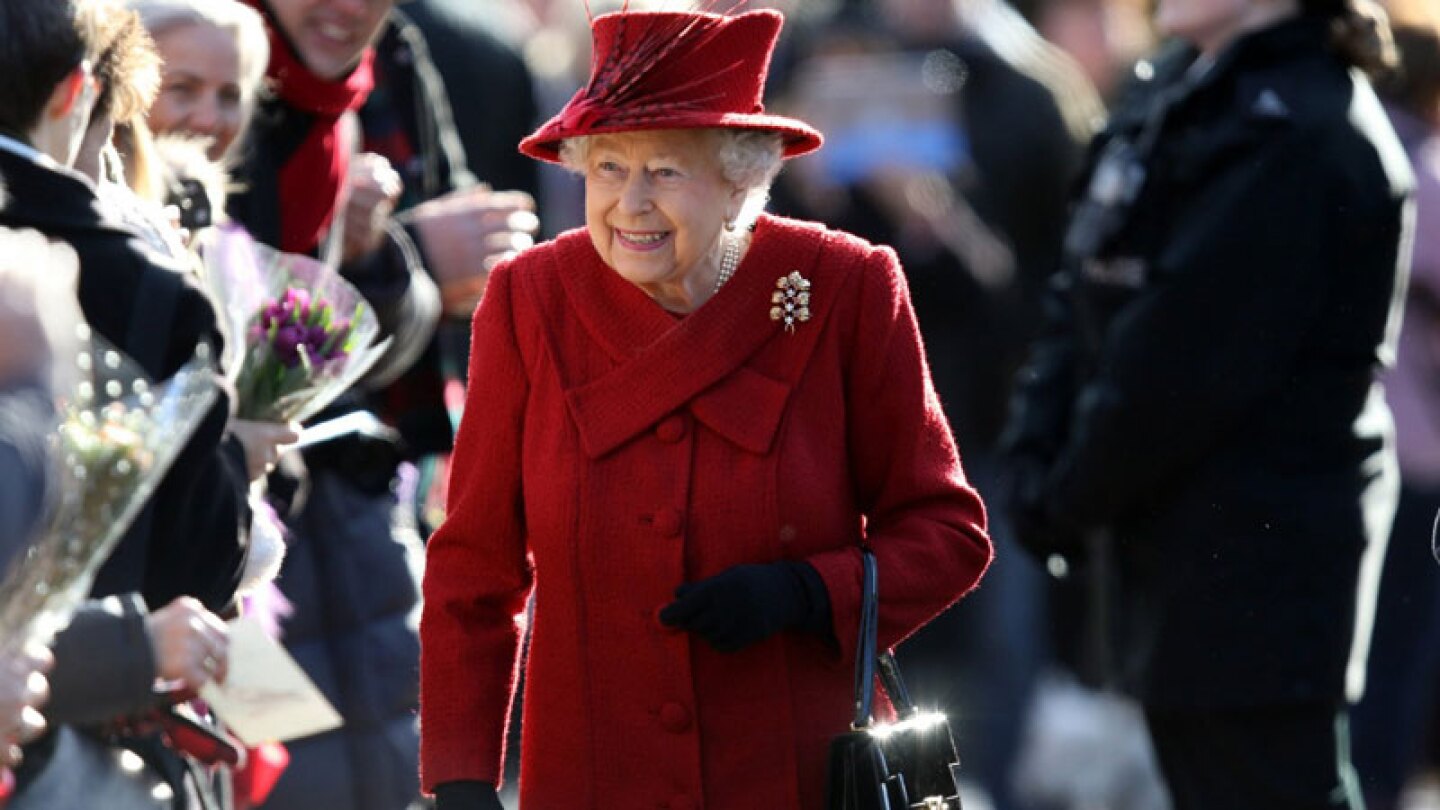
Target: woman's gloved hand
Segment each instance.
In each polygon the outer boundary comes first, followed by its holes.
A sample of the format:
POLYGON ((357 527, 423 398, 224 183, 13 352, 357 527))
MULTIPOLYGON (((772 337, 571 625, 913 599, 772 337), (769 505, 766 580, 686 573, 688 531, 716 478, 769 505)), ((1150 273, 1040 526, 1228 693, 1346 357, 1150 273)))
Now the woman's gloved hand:
POLYGON ((503 806, 499 799, 496 787, 488 782, 468 780, 460 780, 437 785, 435 790, 436 810, 503 810, 503 806))
POLYGON ((664 624, 698 634, 720 652, 735 652, 783 630, 799 629, 820 633, 827 632, 830 622, 830 605, 823 581, 813 567, 803 562, 783 561, 769 564, 750 564, 735 566, 708 579, 682 585, 675 591, 676 600, 661 610, 659 617, 664 624))

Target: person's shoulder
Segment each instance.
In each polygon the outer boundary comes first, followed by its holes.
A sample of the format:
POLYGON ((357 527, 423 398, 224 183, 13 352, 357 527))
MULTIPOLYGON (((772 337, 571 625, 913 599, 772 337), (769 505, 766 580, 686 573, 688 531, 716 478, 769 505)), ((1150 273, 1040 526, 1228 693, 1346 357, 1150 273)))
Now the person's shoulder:
POLYGON ((892 247, 875 244, 861 237, 846 231, 829 227, 823 223, 765 214, 759 227, 764 227, 764 237, 774 244, 779 255, 800 262, 818 248, 822 252, 818 259, 816 272, 823 273, 835 272, 847 267, 876 268, 870 272, 892 266, 898 271, 898 260, 892 247))
POLYGON ((1233 100, 1240 113, 1253 119, 1286 122, 1295 130, 1310 131, 1327 128, 1343 118, 1356 99, 1356 91, 1369 85, 1362 80, 1357 82, 1345 66, 1326 54, 1309 54, 1302 58, 1275 61, 1263 66, 1243 71, 1237 78, 1233 100))
POLYGON ((138 330, 159 329, 164 336, 162 366, 146 369, 162 377, 169 376, 190 356, 201 342, 218 343, 217 318, 213 304, 195 276, 177 260, 151 249, 138 235, 111 232, 95 239, 92 253, 82 259, 82 307, 86 273, 94 276, 98 267, 104 267, 104 274, 92 291, 88 309, 104 308, 122 332, 115 337, 128 343, 138 330))
POLYGON ((1328 32, 1312 20, 1289 21, 1240 41, 1230 58, 1221 57, 1225 67, 1216 67, 1222 78, 1201 81, 1224 89, 1224 96, 1234 115, 1252 125, 1288 134, 1297 141, 1316 141, 1345 134, 1361 122, 1351 119, 1372 117, 1387 120, 1368 81, 1340 57, 1328 42, 1328 32))
POLYGON ((1235 101, 1241 113, 1258 125, 1270 124, 1287 131, 1279 141, 1280 148, 1312 157, 1317 171, 1327 171, 1338 180, 1352 186, 1389 189, 1390 196, 1404 194, 1414 183, 1406 154, 1373 87, 1364 76, 1333 58, 1318 57, 1285 63, 1248 75, 1238 84, 1235 101))
POLYGON ((781 243, 785 248, 798 250, 820 243, 830 252, 859 257, 867 257, 877 250, 877 246, 862 238, 846 231, 832 228, 823 223, 767 214, 762 219, 768 238, 781 243))
POLYGON ((804 256, 812 255, 818 245, 820 251, 813 265, 813 281, 834 288, 848 290, 856 300, 897 300, 908 296, 907 286, 896 251, 890 246, 876 244, 849 232, 829 227, 821 223, 767 215, 764 219, 767 238, 781 242, 781 255, 788 253, 799 263, 804 256))

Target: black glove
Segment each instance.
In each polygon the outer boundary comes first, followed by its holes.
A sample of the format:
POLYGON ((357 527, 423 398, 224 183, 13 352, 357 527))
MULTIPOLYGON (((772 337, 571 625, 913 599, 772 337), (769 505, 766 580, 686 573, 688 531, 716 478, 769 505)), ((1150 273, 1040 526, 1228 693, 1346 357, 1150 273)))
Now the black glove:
POLYGON ((830 627, 830 603, 823 581, 816 570, 805 562, 783 561, 778 563, 738 565, 708 579, 682 585, 675 591, 676 601, 662 609, 659 618, 664 624, 698 634, 720 652, 735 652, 783 630, 801 629, 824 634, 830 627))
POLYGON ((1083 554, 1083 535, 1058 519, 1047 506, 1045 498, 1045 486, 1050 466, 1037 456, 1020 454, 1009 459, 1001 479, 1000 500, 1010 521, 1014 536, 1019 545, 1043 565, 1051 555, 1058 554, 1075 561, 1083 554))
POLYGON ((503 810, 503 806, 499 799, 496 787, 490 783, 481 781, 462 780, 438 784, 435 789, 435 810, 503 810))

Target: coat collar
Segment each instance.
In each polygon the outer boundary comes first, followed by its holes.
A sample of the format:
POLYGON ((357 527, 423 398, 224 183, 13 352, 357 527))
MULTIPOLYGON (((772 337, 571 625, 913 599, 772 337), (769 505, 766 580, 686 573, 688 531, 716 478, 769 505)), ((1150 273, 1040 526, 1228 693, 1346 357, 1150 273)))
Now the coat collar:
POLYGON ((1143 77, 1128 84, 1106 127, 1108 134, 1139 130, 1151 116, 1154 107, 1166 95, 1165 103, 1187 107, 1196 104, 1233 105, 1233 84, 1241 77, 1258 72, 1264 73, 1269 66, 1292 63, 1299 59, 1335 60, 1328 53, 1328 30, 1326 22, 1309 14, 1298 14, 1267 27, 1243 35, 1221 51, 1207 68, 1197 68, 1198 50, 1183 41, 1173 40, 1164 44, 1154 56, 1144 61, 1143 77))
POLYGON ((32 228, 47 233, 86 231, 104 231, 130 238, 135 234, 108 215, 88 177, 48 160, 42 161, 8 150, 0 149, 0 221, 11 228, 32 228))
POLYGON ((567 405, 577 425, 585 452, 594 459, 609 453, 677 410, 686 407, 695 418, 742 449, 759 454, 767 452, 778 428, 793 381, 815 343, 843 276, 818 263, 826 239, 819 228, 763 216, 757 225, 751 247, 731 280, 700 308, 678 321, 602 262, 583 230, 560 237, 552 254, 552 270, 564 291, 566 308, 613 363, 606 372, 587 374, 582 365, 552 343, 551 353, 560 372, 567 405), (811 320, 790 334, 768 316, 777 278, 796 270, 815 280, 811 320), (770 343, 787 357, 779 373, 768 363, 764 372, 746 363, 770 343))

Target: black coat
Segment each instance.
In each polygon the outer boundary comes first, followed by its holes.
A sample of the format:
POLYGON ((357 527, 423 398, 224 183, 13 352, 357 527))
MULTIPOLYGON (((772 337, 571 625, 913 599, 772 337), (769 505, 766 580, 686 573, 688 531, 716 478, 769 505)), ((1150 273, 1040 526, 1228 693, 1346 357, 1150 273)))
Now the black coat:
MULTIPOLYGON (((73 247, 79 259, 79 299, 84 317, 97 333, 138 361, 152 380, 167 379, 189 360, 202 342, 211 345, 211 356, 218 358, 221 345, 213 308, 194 280, 167 260, 148 251, 134 233, 106 218, 88 180, 74 172, 44 166, 10 151, 0 150, 0 175, 9 194, 0 209, 0 227, 31 228, 73 247), (144 287, 163 292, 154 296, 175 302, 169 317, 156 314, 138 292, 144 287)), ((179 595, 193 595, 214 611, 230 605, 245 562, 249 515, 246 499, 248 483, 242 450, 236 441, 222 441, 229 413, 229 398, 224 391, 175 462, 146 508, 97 576, 93 594, 100 596, 140 591, 152 607, 160 607, 179 595)))
POLYGON ((39 384, 7 381, 0 383, 0 571, 5 571, 15 557, 25 550, 44 516, 50 492, 46 437, 54 419, 53 407, 47 389, 39 384))
POLYGON ((1189 70, 1194 52, 1167 54, 1093 147, 1088 188, 1074 210, 1064 270, 1056 276, 1045 333, 1021 379, 1005 442, 1022 473, 1021 526, 1049 525, 1048 538, 1107 529, 1117 542, 1123 681, 1150 705, 1199 708, 1309 699, 1338 700, 1344 693, 1363 553, 1384 543, 1397 485, 1389 421, 1374 375, 1390 357, 1404 270, 1412 179, 1403 153, 1368 83, 1329 52, 1323 23, 1299 17, 1239 40, 1204 74, 1189 70), (1138 167, 1146 173, 1136 200, 1126 205, 1121 178, 1138 167))

